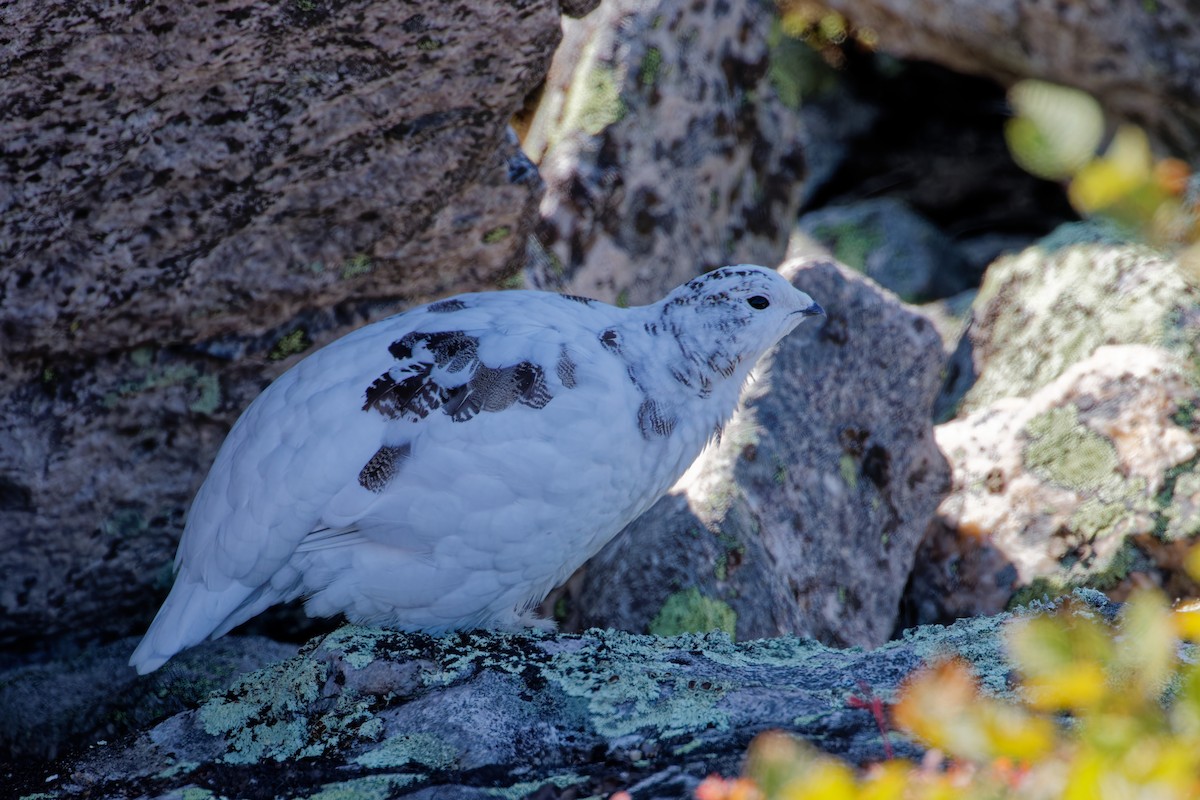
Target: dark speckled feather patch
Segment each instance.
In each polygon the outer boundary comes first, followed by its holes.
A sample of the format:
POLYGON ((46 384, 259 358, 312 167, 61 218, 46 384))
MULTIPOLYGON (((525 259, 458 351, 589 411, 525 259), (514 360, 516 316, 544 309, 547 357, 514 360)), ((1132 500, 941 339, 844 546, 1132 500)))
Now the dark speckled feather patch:
POLYGON ((376 493, 382 492, 398 471, 403 462, 409 458, 411 451, 411 446, 407 444, 397 446, 382 446, 363 467, 358 476, 358 482, 363 488, 376 493))
MULTIPOLYGON (((460 331, 432 333, 411 333, 390 345, 389 352, 400 362, 374 381, 365 391, 363 411, 374 410, 391 419, 405 419, 415 423, 439 409, 456 422, 467 421, 481 412, 500 412, 517 403, 536 409, 544 407, 553 397, 541 366, 527 360, 511 366, 493 367, 483 364, 478 357, 478 339, 460 331), (469 372, 470 377, 460 385, 448 387, 439 383, 432 373, 436 367, 451 373, 469 372)), ((563 385, 568 389, 574 385, 573 374, 564 379, 561 358, 557 369, 563 385)))

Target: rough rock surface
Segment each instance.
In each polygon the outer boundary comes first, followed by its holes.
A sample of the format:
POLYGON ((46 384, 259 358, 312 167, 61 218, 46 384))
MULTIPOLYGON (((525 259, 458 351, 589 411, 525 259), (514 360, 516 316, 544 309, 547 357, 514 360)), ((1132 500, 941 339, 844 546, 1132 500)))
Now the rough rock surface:
MULTIPOLYGON (((914 630, 875 651, 831 650, 809 640, 786 638, 733 644, 721 633, 660 638, 594 630, 581 635, 463 634, 437 638, 347 626, 305 647, 298 656, 246 676, 231 688, 129 740, 92 747, 78 757, 9 777, 10 784, 54 798, 231 796, 344 797, 431 797, 542 796, 595 796, 627 788, 635 800, 690 797, 698 782, 712 772, 735 774, 751 737, 766 729, 785 729, 855 763, 880 761, 885 752, 872 712, 850 702, 867 694, 891 703, 903 679, 921 666, 948 657, 960 656, 973 664, 985 692, 1010 698, 1012 668, 1003 653, 1003 631, 1012 614, 914 630)), ((1075 613, 1112 615, 1114 608, 1092 592, 1073 605, 1075 613)), ((921 746, 894 732, 888 735, 899 755, 920 756, 921 746)))
POLYGON ((364 1, 262 4, 245 1, 111 9, 104 3, 53 5, 31 0, 5 4, 3 26, 8 33, 0 106, 5 116, 0 202, 5 269, 0 324, 6 353, 96 354, 151 341, 190 341, 245 330, 249 318, 260 332, 286 322, 300 309, 330 305, 350 297, 419 298, 461 285, 487 285, 512 264, 511 247, 487 255, 486 238, 513 239, 531 190, 508 179, 504 154, 516 157, 504 138, 508 117, 543 75, 559 36, 556 3, 516 0, 509 8, 469 3, 407 7, 364 1), (432 255, 457 253, 469 267, 460 273, 432 255), (507 224, 510 236, 500 237, 497 224, 507 224))
POLYGON ((998 260, 989 268, 973 306, 970 326, 952 365, 957 372, 975 374, 965 379, 952 374, 959 388, 970 387, 961 405, 964 412, 979 410, 998 398, 1026 396, 1049 383, 1104 344, 1138 343, 1160 346, 1200 366, 1200 288, 1187 280, 1177 261, 1158 251, 1128 241, 1117 232, 1093 223, 1066 225, 1021 253, 998 260))
POLYGON ((953 466, 953 489, 940 508, 916 562, 909 596, 910 622, 940 621, 999 611, 1011 603, 1058 593, 1086 584, 1121 598, 1133 585, 1149 581, 1164 586, 1171 596, 1196 596, 1198 590, 1183 570, 1182 561, 1200 528, 1200 391, 1179 359, 1160 349, 1142 345, 1105 346, 1027 399, 1000 399, 964 418, 937 427, 937 441, 953 466))
POLYGON ((934 442, 930 414, 944 356, 939 336, 929 322, 866 279, 829 261, 794 261, 781 266, 781 272, 824 306, 829 318, 797 329, 757 371, 719 445, 708 449, 676 487, 584 567, 582 582, 568 604, 583 624, 662 633, 723 627, 741 640, 791 633, 809 635, 835 645, 880 645, 892 634, 899 600, 919 542, 949 482, 949 469, 934 442))
POLYGON ((1131 0, 1052 3, 1030 0, 825 0, 824 5, 842 13, 857 26, 876 30, 880 49, 900 57, 936 62, 965 73, 984 75, 1006 84, 1021 78, 1037 78, 1082 89, 1096 97, 1107 111, 1148 128, 1161 141, 1181 155, 1200 153, 1200 17, 1192 0, 1131 0))
POLYGON ((226 690, 240 675, 294 655, 298 647, 255 636, 237 636, 214 641, 180 655, 168 667, 147 678, 139 678, 127 663, 138 638, 127 638, 37 664, 0 667, 0 763, 10 760, 50 760, 83 744, 120 738, 201 702, 212 692, 226 690))
POLYGON ((803 215, 798 222, 798 230, 827 248, 841 262, 863 273, 907 302, 922 302, 951 296, 978 284, 980 275, 970 273, 964 256, 945 234, 901 201, 891 198, 880 198, 844 205, 828 207, 803 215))
POLYGON ((61 634, 122 635, 143 624, 164 592, 183 513, 226 430, 247 402, 301 352, 407 303, 454 290, 490 288, 521 265, 542 190, 537 173, 506 132, 507 120, 544 75, 561 30, 555 2, 395 4, 357 0, 263 4, 240 0, 193 4, 113 6, 97 2, 57 4, 20 0, 0 6, 0 117, 5 133, 0 147, 0 361, 0 531, 0 646, 35 647, 61 634))
POLYGON ((705 270, 729 263, 776 264, 781 260, 798 205, 803 169, 798 116, 781 101, 769 77, 771 52, 767 42, 775 16, 772 5, 752 0, 659 0, 651 3, 611 0, 580 22, 570 22, 525 146, 536 152, 548 146, 541 168, 547 185, 538 237, 546 250, 530 271, 531 282, 613 302, 640 304, 655 300, 667 289, 705 270))

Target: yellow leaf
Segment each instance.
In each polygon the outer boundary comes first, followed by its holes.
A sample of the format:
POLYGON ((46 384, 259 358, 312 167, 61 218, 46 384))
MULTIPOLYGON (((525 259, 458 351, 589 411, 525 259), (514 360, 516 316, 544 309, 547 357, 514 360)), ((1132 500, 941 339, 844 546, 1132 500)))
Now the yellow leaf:
POLYGON ((1115 666, 1117 674, 1124 686, 1136 688, 1144 698, 1156 700, 1174 670, 1177 641, 1168 605, 1164 596, 1158 590, 1143 590, 1136 593, 1126 604, 1121 623, 1121 635, 1116 654, 1115 666))
POLYGON ((1051 752, 1054 746, 1057 729, 1050 720, 1025 713, 1021 707, 990 703, 982 710, 985 715, 985 729, 988 743, 994 756, 1006 757, 1020 763, 1037 762, 1051 752))
POLYGON ((1177 636, 1192 641, 1200 640, 1200 609, 1193 608, 1174 611, 1172 620, 1177 636))
POLYGON ((1035 175, 1052 180, 1064 179, 1072 175, 1094 156, 1104 132, 1103 112, 1096 100, 1082 91, 1037 80, 1023 80, 1013 85, 1009 92, 1009 101, 1015 116, 1006 123, 1004 131, 1006 140, 1016 162, 1023 168, 1035 175))
POLYGON ((1091 618, 1069 611, 1052 616, 1038 616, 1010 626, 1007 632, 1007 646, 1022 673, 1032 677, 1045 675, 1052 676, 1075 669, 1083 661, 1098 665, 1108 664, 1113 658, 1113 647, 1111 631, 1091 618))
POLYGON ((901 800, 911 785, 912 764, 902 761, 890 761, 871 768, 860 788, 858 796, 859 800, 901 800))
POLYGON ((1184 562, 1184 566, 1187 573, 1194 581, 1200 582, 1200 546, 1192 546, 1187 555, 1184 562))
POLYGON ((1048 711, 1067 710, 1081 711, 1099 705, 1107 691, 1107 678, 1101 666, 1093 662, 1081 662, 1071 667, 1065 667, 1061 670, 1028 676, 1023 683, 1026 698, 1032 708, 1048 711))
POLYGON ((779 796, 784 800, 856 800, 857 790, 854 774, 846 764, 829 759, 821 759, 810 769, 787 784, 779 796))
POLYGON ((1069 188, 1069 196, 1073 205, 1083 213, 1088 214, 1111 207, 1146 184, 1153 181, 1153 161, 1146 135, 1139 127, 1128 125, 1121 125, 1104 155, 1088 163, 1077 172, 1069 188))

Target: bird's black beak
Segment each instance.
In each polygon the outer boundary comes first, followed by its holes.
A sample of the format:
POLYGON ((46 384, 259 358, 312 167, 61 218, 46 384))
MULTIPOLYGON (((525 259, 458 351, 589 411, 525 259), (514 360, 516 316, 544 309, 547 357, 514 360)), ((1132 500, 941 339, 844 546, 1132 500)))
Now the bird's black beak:
POLYGON ((822 307, 814 301, 810 306, 797 312, 806 317, 813 316, 826 316, 826 313, 822 307))

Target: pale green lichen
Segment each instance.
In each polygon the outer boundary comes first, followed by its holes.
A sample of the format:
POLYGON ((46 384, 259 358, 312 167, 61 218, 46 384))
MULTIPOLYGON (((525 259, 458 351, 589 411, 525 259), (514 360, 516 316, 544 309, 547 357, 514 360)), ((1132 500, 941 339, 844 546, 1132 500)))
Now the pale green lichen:
MULTIPOLYGON (((1145 477, 1126 478, 1122 473, 1119 457, 1113 442, 1081 423, 1076 405, 1067 405, 1052 409, 1030 420, 1024 429, 1029 439, 1023 454, 1026 467, 1039 478, 1079 493, 1083 500, 1072 514, 1069 525, 1072 533, 1082 540, 1090 541, 1137 532, 1139 525, 1138 517, 1153 511, 1145 477)), ((1072 586, 1073 576, 1063 586, 1072 586)), ((1107 565, 1102 562, 1099 568, 1106 569, 1107 565)))
POLYGON ((339 695, 332 708, 311 721, 307 715, 313 703, 317 700, 327 672, 327 665, 304 658, 293 658, 276 667, 247 675, 222 694, 208 700, 198 711, 198 719, 207 734, 225 739, 228 750, 222 760, 231 763, 254 763, 269 758, 277 760, 318 756, 327 750, 355 740, 378 738, 382 733, 382 721, 369 712, 370 699, 339 695))
POLYGON ((883 244, 882 234, 866 220, 860 219, 842 224, 823 223, 814 227, 813 234, 817 239, 827 244, 831 249, 835 258, 850 267, 860 272, 866 272, 868 256, 883 244))
POLYGON ((176 763, 157 773, 156 777, 160 779, 166 779, 186 774, 192 772, 200 766, 199 762, 189 761, 184 760, 176 763))
POLYGON ((138 348, 130 353, 131 362, 138 370, 145 370, 145 374, 139 379, 123 381, 116 390, 108 393, 101 400, 101 405, 107 409, 114 409, 126 398, 145 392, 167 389, 175 386, 190 384, 197 396, 189 405, 190 409, 199 413, 212 413, 219 405, 221 397, 219 380, 216 376, 202 373, 195 367, 185 364, 172 364, 160 369, 153 366, 153 354, 148 348, 138 348))
POLYGON ((421 780, 418 776, 402 775, 371 775, 340 782, 324 784, 318 792, 308 796, 307 800, 386 800, 395 796, 404 789, 421 780))
POLYGON ((1200 534, 1200 454, 1167 470, 1164 476, 1162 488, 1154 499, 1154 505, 1156 509, 1154 534, 1162 541, 1179 541, 1200 534))
POLYGON ((1097 498, 1089 498, 1078 507, 1071 517, 1071 529, 1087 540, 1093 540, 1121 533, 1121 523, 1130 519, 1130 510, 1124 502, 1106 502, 1097 498))
POLYGON ((133 364, 140 368, 146 368, 151 365, 153 358, 153 350, 148 347, 139 347, 130 352, 130 359, 133 364))
POLYGON ((340 271, 340 277, 343 279, 351 279, 368 274, 373 271, 374 267, 371 258, 364 254, 359 254, 351 258, 344 263, 340 271))
POLYGON ((100 524, 101 533, 106 536, 127 539, 138 539, 149 527, 149 523, 142 511, 134 508, 119 508, 110 513, 100 524))
POLYGON ((858 470, 857 465, 853 457, 848 454, 843 454, 839 459, 839 473, 843 481, 852 491, 857 489, 858 485, 858 470))
POLYGON ((652 46, 647 48, 646 54, 643 58, 639 72, 639 81, 644 88, 652 88, 658 81, 663 61, 661 51, 657 48, 652 46))
POLYGON ((304 328, 296 328, 278 340, 267 356, 271 361, 279 361, 306 350, 313 345, 304 328))
POLYGON ((508 238, 512 232, 510 226, 498 226, 487 231, 483 234, 482 241, 486 244, 493 244, 501 242, 508 238))
POLYGON ((1122 482, 1116 450, 1112 442, 1079 422, 1077 406, 1068 405, 1063 407, 1051 409, 1029 421, 1024 429, 1030 440, 1024 451, 1024 464, 1035 474, 1044 479, 1076 491, 1093 491, 1122 482))
POLYGON ((215 375, 201 374, 195 379, 194 386, 198 393, 197 398, 189 404, 189 410, 196 413, 210 415, 215 413, 220 405, 222 395, 219 378, 215 375))
POLYGON ((596 135, 612 124, 624 118, 627 112, 626 104, 620 95, 621 76, 610 67, 596 65, 583 79, 577 88, 572 88, 566 104, 563 127, 567 130, 580 130, 590 135, 596 135))
POLYGON ((715 630, 724 631, 732 637, 735 633, 737 615, 732 608, 721 600, 704 596, 697 587, 693 587, 670 595, 649 625, 649 632, 654 635, 667 637, 685 633, 699 633, 715 630))
POLYGON ((564 773, 548 777, 542 780, 516 783, 506 787, 493 787, 483 789, 487 794, 507 800, 518 800, 532 796, 545 786, 552 785, 561 790, 584 781, 582 777, 574 773, 564 773))
POLYGON ((190 786, 182 789, 179 794, 180 800, 207 800, 220 797, 214 794, 211 790, 201 787, 190 786))
POLYGON ((454 747, 437 736, 427 733, 413 733, 391 736, 369 751, 355 759, 355 763, 370 768, 396 768, 414 764, 437 770, 450 768, 457 760, 458 754, 454 747))

